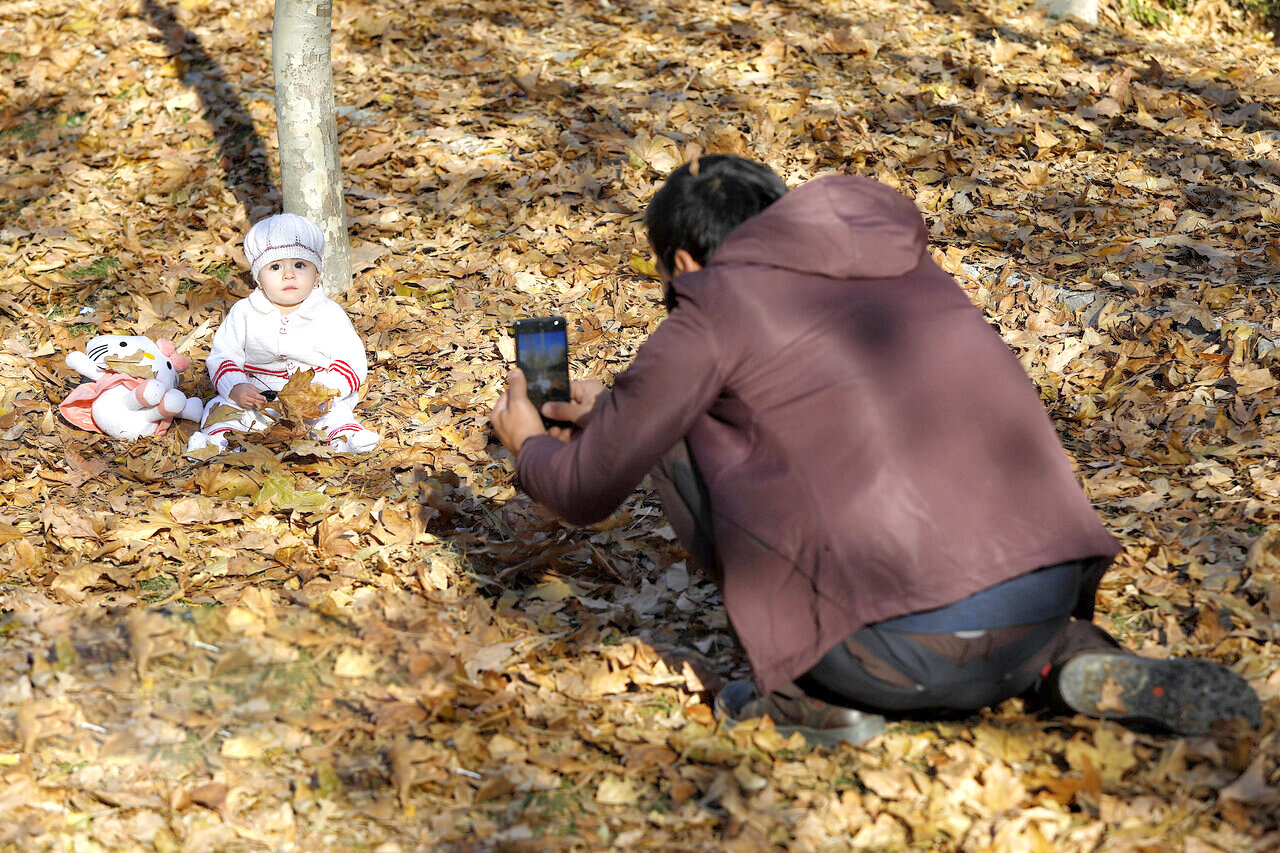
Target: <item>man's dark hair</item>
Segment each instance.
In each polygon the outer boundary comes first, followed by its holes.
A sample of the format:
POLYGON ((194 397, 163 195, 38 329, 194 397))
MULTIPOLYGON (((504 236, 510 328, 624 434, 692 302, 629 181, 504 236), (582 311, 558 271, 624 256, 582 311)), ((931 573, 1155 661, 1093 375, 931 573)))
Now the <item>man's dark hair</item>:
POLYGON ((675 170, 652 198, 645 215, 645 222, 654 251, 668 274, 675 274, 674 257, 677 250, 683 249, 702 265, 737 226, 759 213, 787 192, 786 186, 774 172, 763 164, 732 155, 704 156, 675 170))

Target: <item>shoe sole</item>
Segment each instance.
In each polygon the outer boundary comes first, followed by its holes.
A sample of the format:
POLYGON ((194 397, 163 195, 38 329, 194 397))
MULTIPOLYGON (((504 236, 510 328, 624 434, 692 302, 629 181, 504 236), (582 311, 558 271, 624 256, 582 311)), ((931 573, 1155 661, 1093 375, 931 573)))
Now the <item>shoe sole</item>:
POLYGON ((821 746, 835 749, 842 743, 847 743, 852 746, 860 746, 885 730, 886 723, 883 717, 868 714, 863 720, 852 726, 830 729, 818 729, 801 726, 775 726, 776 730, 786 738, 797 732, 804 737, 809 746, 821 746))
POLYGON ((1208 733, 1216 721, 1241 717, 1256 729, 1261 723, 1260 700, 1244 679, 1224 667, 1209 661, 1186 659, 1153 660, 1132 655, 1092 653, 1074 657, 1061 670, 1058 687, 1063 700, 1075 711, 1092 717, 1153 723, 1179 734, 1195 735, 1208 733))
MULTIPOLYGON (((775 725, 775 729, 786 738, 797 732, 802 735, 810 747, 821 746, 834 749, 843 742, 858 747, 885 730, 886 722, 884 717, 872 714, 865 714, 862 720, 851 726, 827 729, 819 729, 803 726, 775 725)), ((713 705, 716 715, 721 721, 726 730, 735 727, 741 720, 736 719, 722 693, 715 697, 713 705)))

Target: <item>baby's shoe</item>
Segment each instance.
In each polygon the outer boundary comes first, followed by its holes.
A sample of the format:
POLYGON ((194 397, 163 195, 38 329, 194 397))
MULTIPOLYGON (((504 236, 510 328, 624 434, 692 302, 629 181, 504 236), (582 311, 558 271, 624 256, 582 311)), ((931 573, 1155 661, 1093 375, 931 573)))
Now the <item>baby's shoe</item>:
POLYGON ((212 435, 200 431, 196 431, 190 436, 187 447, 187 452, 191 452, 203 449, 210 446, 214 447, 220 452, 225 452, 228 446, 228 442, 224 433, 212 435))
POLYGON ((358 454, 373 451, 378 445, 380 437, 376 432, 360 427, 332 434, 328 442, 329 446, 340 452, 358 454))

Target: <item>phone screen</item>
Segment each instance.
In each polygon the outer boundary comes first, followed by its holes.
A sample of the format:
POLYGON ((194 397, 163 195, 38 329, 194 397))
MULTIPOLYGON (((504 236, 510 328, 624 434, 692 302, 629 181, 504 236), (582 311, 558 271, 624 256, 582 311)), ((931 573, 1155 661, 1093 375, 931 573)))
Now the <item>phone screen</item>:
POLYGON ((568 350, 565 319, 561 317, 547 317, 515 321, 513 328, 513 334, 515 339, 517 364, 525 375, 530 399, 539 410, 545 401, 570 401, 570 388, 568 364, 568 350))

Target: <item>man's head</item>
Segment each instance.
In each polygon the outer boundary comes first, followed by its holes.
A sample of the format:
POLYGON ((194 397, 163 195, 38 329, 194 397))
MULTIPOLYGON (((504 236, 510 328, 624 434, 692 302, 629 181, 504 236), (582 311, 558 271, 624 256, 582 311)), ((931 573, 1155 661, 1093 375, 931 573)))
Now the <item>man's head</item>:
POLYGON ((704 265, 715 250, 738 225, 761 212, 786 192, 786 186, 778 176, 765 165, 732 155, 708 155, 681 166, 671 174, 652 199, 646 212, 645 221, 661 274, 667 279, 678 273, 675 253, 682 249, 699 266, 704 265))

